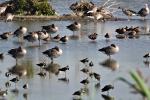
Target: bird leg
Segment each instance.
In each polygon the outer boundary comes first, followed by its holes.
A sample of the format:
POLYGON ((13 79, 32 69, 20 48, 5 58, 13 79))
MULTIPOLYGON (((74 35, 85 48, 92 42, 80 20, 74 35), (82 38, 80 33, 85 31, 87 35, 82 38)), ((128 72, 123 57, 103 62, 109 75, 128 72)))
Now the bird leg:
POLYGON ((41 44, 40 43, 40 38, 39 41, 39 48, 41 44))

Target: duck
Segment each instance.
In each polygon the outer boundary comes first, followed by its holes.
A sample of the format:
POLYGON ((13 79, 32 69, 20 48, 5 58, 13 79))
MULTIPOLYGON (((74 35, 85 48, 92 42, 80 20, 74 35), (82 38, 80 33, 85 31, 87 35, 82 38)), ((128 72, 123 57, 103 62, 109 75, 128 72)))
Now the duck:
POLYGON ((143 17, 143 21, 144 20, 146 16, 150 13, 150 8, 149 10, 148 4, 145 4, 145 7, 140 9, 137 14, 138 16, 143 17))
POLYGON ((73 31, 73 35, 75 35, 74 32, 79 30, 81 28, 81 24, 79 22, 75 21, 75 22, 65 27, 68 29, 72 31, 73 31))
POLYGON ((53 59, 59 57, 61 55, 62 55, 63 52, 62 49, 61 49, 57 46, 55 46, 55 47, 47 50, 43 52, 42 53, 47 56, 51 59, 51 62, 53 62, 53 59))
POLYGON ((4 32, 4 33, 0 35, 0 38, 4 40, 7 40, 10 36, 12 33, 13 32, 4 32))
POLYGON ((93 33, 89 35, 88 38, 92 40, 96 40, 98 35, 97 33, 93 33))
POLYGON ((116 54, 118 51, 119 53, 119 47, 117 45, 113 44, 109 45, 111 46, 107 46, 102 48, 97 51, 99 51, 107 55, 107 57, 108 55, 110 59, 111 57, 111 55, 116 54))
POLYGON ((54 24, 52 24, 50 25, 42 26, 42 30, 45 30, 47 32, 53 34, 51 33, 56 33, 58 31, 58 27, 54 24))

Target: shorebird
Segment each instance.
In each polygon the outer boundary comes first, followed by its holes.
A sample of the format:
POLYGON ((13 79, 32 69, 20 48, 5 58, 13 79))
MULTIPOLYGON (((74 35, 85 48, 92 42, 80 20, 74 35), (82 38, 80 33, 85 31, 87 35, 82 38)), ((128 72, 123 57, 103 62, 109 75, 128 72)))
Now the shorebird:
POLYGON ((15 48, 8 51, 8 55, 9 54, 14 58, 16 59, 16 64, 18 59, 18 58, 22 58, 27 52, 26 49, 20 46, 17 48, 15 48))
POLYGON ((33 42, 32 43, 36 41, 37 39, 38 41, 38 34, 34 32, 30 32, 29 34, 23 37, 23 38, 29 42, 33 42))
POLYGON ((107 91, 109 93, 110 88, 111 89, 114 89, 114 86, 110 85, 106 85, 100 90, 103 92, 107 91))
POLYGON ((145 4, 145 7, 140 10, 139 11, 137 14, 139 16, 143 17, 143 21, 144 20, 146 16, 150 13, 150 8, 149 10, 148 4, 145 4))
MULTIPOLYGON (((23 26, 21 26, 13 33, 14 35, 14 36, 18 37, 20 40, 20 37, 22 41, 24 35, 27 31, 27 28, 23 26)), ((21 41, 19 40, 19 42, 23 42, 21 41)))
POLYGON ((88 78, 85 79, 80 82, 80 83, 84 85, 90 84, 89 83, 89 82, 88 78))
POLYGON ((1 40, 2 39, 6 39, 7 40, 10 36, 12 33, 13 32, 4 32, 4 33, 0 35, 1 40))
POLYGON ((66 36, 60 38, 60 40, 62 43, 66 43, 69 39, 68 36, 64 35, 66 36))
POLYGON ((17 77, 13 78, 10 80, 10 81, 14 83, 17 83, 19 80, 19 78, 17 77))
POLYGON ((85 64, 89 62, 89 59, 87 58, 83 58, 85 59, 81 59, 80 62, 83 62, 81 63, 85 64))
POLYGON ((47 56, 51 59, 51 62, 53 62, 53 59, 59 57, 61 55, 62 55, 63 52, 62 49, 61 49, 57 46, 55 46, 55 47, 47 50, 43 52, 42 53, 47 56))
POLYGON ((68 29, 72 31, 73 31, 73 36, 76 34, 74 32, 79 30, 81 28, 81 24, 75 21, 75 22, 67 26, 66 25, 67 29, 68 29))
POLYGON ((50 24, 52 25, 42 26, 42 32, 44 30, 49 33, 52 34, 57 32, 58 31, 58 27, 54 24, 50 24))
POLYGON ((36 75, 39 75, 41 77, 45 77, 46 75, 46 73, 41 71, 36 75))
POLYGON ((42 70, 42 68, 46 67, 47 64, 44 62, 42 62, 35 65, 39 66, 42 70))
POLYGON ((92 40, 96 40, 98 35, 97 33, 93 33, 89 35, 88 38, 92 40))
POLYGON ((25 89, 29 89, 27 88, 29 87, 27 83, 23 85, 24 90, 25 89))
POLYGON ((102 48, 97 51, 99 51, 107 55, 107 57, 108 55, 110 59, 112 57, 110 56, 116 53, 119 52, 119 47, 117 45, 113 44, 109 45, 111 46, 107 46, 102 48))
POLYGON ((6 16, 6 21, 5 19, 6 22, 11 21, 13 20, 14 16, 13 14, 9 13, 7 13, 6 16))
POLYGON ((128 15, 128 22, 130 20, 130 16, 131 18, 132 16, 137 14, 135 11, 131 10, 132 9, 118 7, 118 9, 122 9, 122 11, 127 17, 128 15))
POLYGON ((147 62, 150 57, 150 53, 147 53, 142 57, 146 59, 147 62))

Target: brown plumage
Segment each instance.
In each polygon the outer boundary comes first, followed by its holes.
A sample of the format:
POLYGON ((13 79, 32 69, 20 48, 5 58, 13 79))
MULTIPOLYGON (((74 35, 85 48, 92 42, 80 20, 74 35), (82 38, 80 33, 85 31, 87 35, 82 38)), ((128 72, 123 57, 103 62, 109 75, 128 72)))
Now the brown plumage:
POLYGON ((92 40, 96 40, 98 35, 97 33, 93 33, 89 35, 88 38, 92 40))

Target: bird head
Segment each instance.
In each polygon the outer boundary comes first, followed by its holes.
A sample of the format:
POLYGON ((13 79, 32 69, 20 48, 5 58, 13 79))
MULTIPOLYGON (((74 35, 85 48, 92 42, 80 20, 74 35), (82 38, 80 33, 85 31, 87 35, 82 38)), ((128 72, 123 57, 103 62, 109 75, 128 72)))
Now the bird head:
POLYGON ((116 47, 116 45, 115 44, 111 44, 112 47, 116 47))

